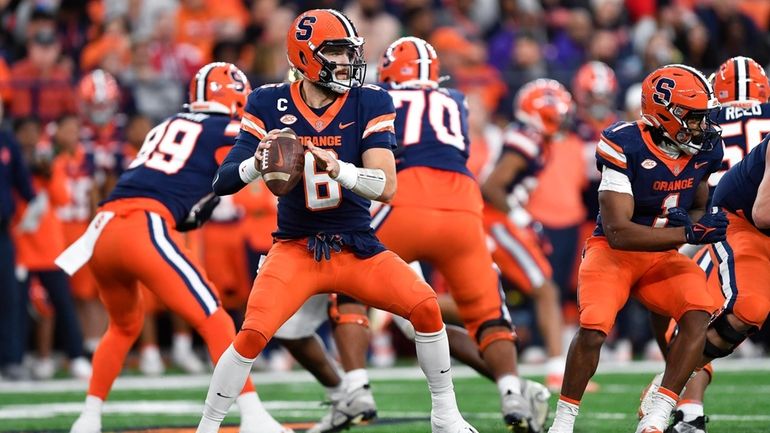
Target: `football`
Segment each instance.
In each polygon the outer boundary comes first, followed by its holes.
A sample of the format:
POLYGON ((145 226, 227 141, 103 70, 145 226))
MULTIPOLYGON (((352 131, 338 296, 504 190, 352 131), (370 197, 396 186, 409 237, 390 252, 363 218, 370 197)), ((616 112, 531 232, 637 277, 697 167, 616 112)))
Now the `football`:
POLYGON ((268 188, 274 195, 279 196, 284 195, 291 191, 301 178, 304 167, 304 148, 297 138, 295 132, 290 128, 283 128, 275 140, 273 140, 270 149, 263 149, 263 156, 261 167, 262 176, 268 188))

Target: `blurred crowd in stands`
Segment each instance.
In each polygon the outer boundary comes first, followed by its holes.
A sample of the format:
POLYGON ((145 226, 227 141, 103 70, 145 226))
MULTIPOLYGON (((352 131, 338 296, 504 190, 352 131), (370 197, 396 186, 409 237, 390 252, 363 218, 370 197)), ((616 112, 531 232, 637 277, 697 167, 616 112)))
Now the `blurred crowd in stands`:
MULTIPOLYGON (((711 74, 726 58, 745 54, 767 67, 770 63, 770 2, 763 0, 299 0, 0 0, 0 94, 4 132, 0 139, 17 141, 21 149, 20 163, 28 167, 37 195, 46 195, 45 217, 33 227, 22 224, 32 193, 19 191, 9 200, 11 184, 0 185, 0 237, 7 236, 13 249, 0 248, 0 295, 9 302, 0 302, 0 374, 4 380, 51 377, 62 362, 52 354, 61 352, 70 373, 78 378, 90 375, 89 355, 105 328, 105 319, 91 278, 81 274, 70 279, 53 265, 53 258, 82 233, 98 203, 130 163, 150 129, 186 103, 188 82, 201 65, 214 60, 234 63, 246 73, 253 87, 285 80, 288 70, 285 45, 286 31, 298 11, 321 7, 342 9, 365 39, 368 82, 376 82, 376 65, 386 47, 403 34, 428 40, 437 50, 447 85, 465 92, 470 108, 471 169, 482 179, 499 154, 505 125, 513 119, 515 93, 524 83, 540 77, 555 78, 571 90, 576 106, 572 130, 561 139, 526 206, 548 240, 555 280, 561 289, 566 324, 576 323, 575 276, 581 244, 592 229, 598 209, 593 154, 599 131, 614 121, 639 118, 641 79, 664 64, 685 63, 711 74)), ((275 217, 275 198, 257 185, 221 204, 211 224, 189 237, 230 309, 241 310, 260 254, 269 248, 275 217)), ((160 374, 170 360, 193 373, 207 368, 193 353, 198 346, 181 321, 148 319, 136 365, 145 373, 160 374)), ((652 348, 646 311, 631 303, 619 318, 612 355, 619 360, 659 354, 652 348)), ((513 287, 507 288, 522 347, 524 361, 544 360, 531 302, 513 287)), ((401 348, 386 321, 374 320, 373 363, 387 366, 401 348)), ((751 355, 761 353, 766 334, 753 337, 761 344, 740 346, 751 355)), ((287 368, 286 355, 273 349, 273 368, 287 368)), ((15 161, 0 145, 0 172, 15 161)), ((148 300, 148 318, 164 308, 148 300)), ((435 277, 432 281, 439 292, 443 283, 435 277)))

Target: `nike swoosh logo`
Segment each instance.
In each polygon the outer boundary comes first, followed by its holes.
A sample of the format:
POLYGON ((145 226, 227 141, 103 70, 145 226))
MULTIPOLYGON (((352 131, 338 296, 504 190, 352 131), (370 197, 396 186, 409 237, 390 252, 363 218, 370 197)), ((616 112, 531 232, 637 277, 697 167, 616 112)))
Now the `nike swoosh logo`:
POLYGON ((219 392, 217 392, 216 395, 222 398, 226 398, 227 399, 232 398, 234 397, 224 395, 219 392))
POLYGON ((355 123, 355 121, 351 121, 353 122, 345 123, 340 122, 339 125, 339 129, 344 129, 351 125, 355 123))
POLYGON ((277 159, 276 164, 278 167, 282 167, 284 163, 284 161, 280 146, 277 146, 276 144, 277 159))
POLYGON ((694 167, 695 169, 699 169, 705 165, 708 164, 708 161, 702 161, 704 162, 699 162, 694 164, 694 167))
POLYGON ((444 374, 450 371, 451 369, 451 367, 445 370, 441 370, 440 373, 443 374, 444 374))

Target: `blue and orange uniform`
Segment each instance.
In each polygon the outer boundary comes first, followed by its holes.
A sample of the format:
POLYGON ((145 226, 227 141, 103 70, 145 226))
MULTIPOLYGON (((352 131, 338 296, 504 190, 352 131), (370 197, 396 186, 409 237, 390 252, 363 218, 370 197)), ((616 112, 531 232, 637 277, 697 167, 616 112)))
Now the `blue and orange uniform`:
MULTIPOLYGON (((137 156, 120 178, 114 190, 101 204, 87 232, 78 242, 90 239, 92 253, 89 264, 98 283, 100 296, 110 317, 110 325, 93 358, 93 374, 88 394, 104 400, 122 367, 122 362, 139 334, 144 318, 144 307, 138 282, 152 291, 169 309, 182 317, 196 329, 206 342, 211 357, 215 362, 236 334, 232 320, 222 308, 216 288, 208 279, 199 262, 186 246, 180 230, 192 229, 206 221, 206 211, 195 212, 200 208, 214 203, 211 182, 222 159, 234 142, 239 128, 229 115, 201 113, 179 113, 169 118, 151 130, 137 156)), ((68 269, 62 255, 57 263, 68 269)), ((253 390, 250 382, 245 386, 253 390)))
POLYGON ((725 310, 734 314, 743 322, 758 328, 762 326, 770 311, 770 294, 765 284, 770 276, 770 228, 759 229, 754 221, 753 207, 757 197, 759 186, 765 175, 768 145, 770 136, 766 137, 741 161, 727 171, 714 191, 712 203, 726 211, 730 222, 728 227, 726 240, 710 245, 713 266, 718 269, 719 285, 725 310))
POLYGON ((709 182, 712 195, 715 188, 724 174, 754 149, 770 131, 770 103, 764 103, 745 107, 726 105, 721 108, 716 121, 722 130, 722 137, 724 144, 724 160, 720 170, 710 177, 709 182))
MULTIPOLYGON (((243 330, 257 331, 267 342, 284 322, 311 296, 319 293, 340 292, 367 304, 408 318, 422 302, 437 296, 395 253, 386 250, 371 228, 370 201, 342 187, 325 172, 317 169, 313 155, 306 150, 303 180, 278 200, 278 229, 273 234, 275 241, 259 271, 249 298, 243 330), (333 243, 341 252, 331 254, 330 260, 315 261, 311 248, 321 242, 333 243)), ((260 141, 268 131, 290 126, 302 144, 310 144, 334 152, 339 160, 362 167, 362 154, 370 148, 393 149, 396 143, 393 124, 396 116, 390 95, 379 87, 367 85, 355 87, 340 95, 331 104, 319 109, 308 108, 301 95, 302 80, 291 84, 268 85, 257 89, 249 96, 237 142, 219 170, 213 189, 220 195, 232 194, 245 186, 239 175, 239 165, 254 155, 260 141)))
MULTIPOLYGON (((541 246, 540 240, 534 231, 526 227, 520 227, 507 215, 486 201, 483 208, 485 230, 494 243, 492 253, 493 260, 498 265, 503 276, 526 294, 530 294, 552 277, 552 269, 541 246)), ((516 198, 521 211, 528 200, 529 194, 537 184, 537 176, 544 167, 547 152, 542 143, 543 138, 538 134, 528 129, 519 123, 515 123, 506 130, 501 155, 511 153, 525 160, 525 167, 517 173, 506 187, 506 192, 516 198)))
POLYGON ((383 84, 393 99, 397 113, 395 126, 398 143, 396 154, 398 189, 391 203, 378 209, 373 217, 373 226, 384 245, 408 262, 417 260, 429 263, 444 276, 464 322, 470 334, 478 339, 477 333, 484 323, 490 324, 509 321, 500 288, 499 280, 486 244, 482 218, 483 202, 478 184, 466 165, 469 154, 468 115, 464 95, 455 89, 441 88, 393 88, 388 84, 383 84), (436 108, 441 106, 441 116, 430 115, 436 108))
MULTIPOLYGON (((657 252, 624 251, 612 249, 604 235, 600 213, 593 236, 587 240, 579 273, 578 297, 580 304, 580 324, 583 328, 596 330, 608 334, 614 324, 615 316, 631 295, 652 311, 678 320, 685 312, 692 310, 713 311, 711 298, 705 290, 692 290, 706 285, 705 275, 694 262, 674 249, 657 252)), ((665 227, 668 223, 665 210, 673 207, 692 208, 699 184, 720 168, 723 155, 722 146, 690 156, 682 154, 676 160, 663 152, 655 143, 642 121, 616 123, 605 129, 597 146, 596 157, 599 170, 606 168, 625 174, 631 183, 634 202, 634 209, 631 221, 636 224, 653 227, 665 227)))

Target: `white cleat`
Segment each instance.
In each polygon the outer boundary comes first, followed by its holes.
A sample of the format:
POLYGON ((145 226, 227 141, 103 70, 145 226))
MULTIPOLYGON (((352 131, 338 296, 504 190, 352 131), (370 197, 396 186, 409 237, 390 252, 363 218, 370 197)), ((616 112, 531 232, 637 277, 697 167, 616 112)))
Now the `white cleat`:
POLYGON ((332 401, 330 411, 321 420, 307 431, 307 433, 332 433, 341 431, 347 429, 351 426, 376 419, 377 415, 377 409, 369 384, 364 385, 364 386, 346 394, 340 401, 332 401))
POLYGON ((529 402, 531 410, 531 417, 530 430, 535 433, 540 433, 545 431, 545 425, 547 421, 549 413, 549 401, 552 393, 543 385, 538 382, 524 379, 522 393, 529 402))
POLYGON ((140 355, 139 369, 141 373, 147 376, 161 376, 165 371, 165 366, 161 357, 159 349, 155 346, 147 346, 142 349, 140 355))
POLYGON ((461 417, 458 414, 458 418, 450 422, 442 422, 432 417, 431 424, 431 433, 479 433, 476 429, 461 417))
POLYGON ((78 418, 73 424, 70 430, 70 433, 101 433, 101 416, 96 416, 81 414, 78 418))
POLYGON ((206 370, 206 366, 196 355, 193 350, 174 347, 172 350, 172 355, 171 359, 174 365, 178 366, 180 368, 185 372, 189 374, 203 374, 206 370))
POLYGON ((77 379, 84 380, 90 380, 92 373, 92 366, 90 362, 87 358, 83 357, 76 357, 78 358, 71 359, 69 365, 69 370, 72 377, 77 379))
POLYGON ((43 357, 41 358, 35 358, 32 362, 30 370, 31 375, 33 379, 40 380, 47 380, 53 378, 56 372, 56 364, 54 360, 50 357, 43 357))
POLYGON ((640 396, 640 405, 638 409, 638 418, 641 419, 652 409, 653 401, 653 397, 659 388, 662 381, 663 373, 657 373, 652 380, 642 392, 640 396))

